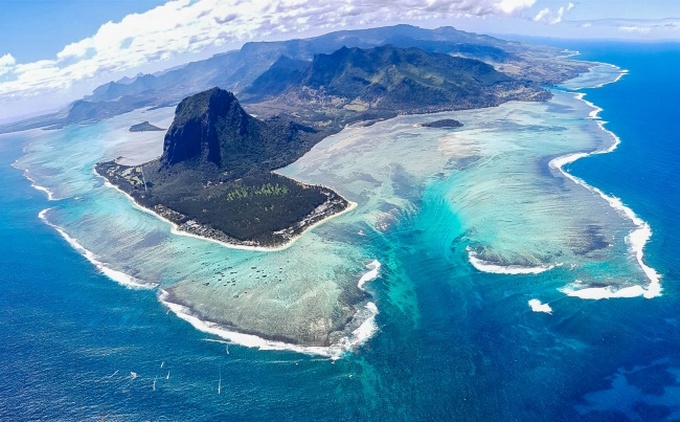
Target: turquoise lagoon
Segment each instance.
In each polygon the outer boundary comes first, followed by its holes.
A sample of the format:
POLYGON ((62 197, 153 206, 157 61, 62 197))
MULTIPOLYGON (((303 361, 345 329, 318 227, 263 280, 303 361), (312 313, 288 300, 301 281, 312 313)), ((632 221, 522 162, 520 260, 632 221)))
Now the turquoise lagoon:
MULTIPOLYGON (((171 310, 200 329, 237 343, 262 348, 284 348, 337 357, 375 333, 376 304, 364 295, 365 282, 382 271, 400 272, 399 258, 390 252, 391 233, 407 222, 417 221, 422 239, 455 271, 525 274, 550 273, 556 287, 564 293, 585 298, 660 294, 658 275, 637 258, 647 238, 647 225, 616 200, 561 170, 577 157, 613 150, 619 140, 597 120, 597 108, 572 92, 557 91, 548 103, 509 103, 496 108, 426 115, 403 116, 366 126, 352 126, 318 144, 306 156, 278 172, 306 183, 328 185, 359 206, 307 232, 288 247, 273 251, 241 250, 180 234, 169 224, 138 207, 92 172, 93 163, 118 157, 126 163, 141 163, 161 155, 163 135, 154 132, 130 133, 125 129, 143 118, 165 128, 170 124, 173 110, 137 111, 94 125, 67 128, 53 132, 35 133, 23 157, 15 163, 54 203, 39 215, 105 274, 128 287, 153 289, 171 310), (421 124, 443 118, 456 118, 465 124, 461 130, 426 128, 421 124), (330 348, 314 345, 329 340, 330 348), (312 347, 293 346, 300 341, 312 347), (327 339, 317 333, 332 332, 327 339)), ((400 304, 408 318, 418 319, 412 278, 384 292, 400 304)), ((586 84, 597 86, 614 81, 622 72, 604 64, 584 77, 570 82, 565 88, 586 84)), ((539 305, 546 298, 536 297, 532 303, 539 305)))

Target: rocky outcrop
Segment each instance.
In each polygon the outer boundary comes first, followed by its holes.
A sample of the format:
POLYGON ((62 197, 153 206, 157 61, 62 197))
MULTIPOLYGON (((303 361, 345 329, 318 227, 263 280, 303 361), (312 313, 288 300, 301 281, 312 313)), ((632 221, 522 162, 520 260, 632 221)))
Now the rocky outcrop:
POLYGON ((133 125, 129 128, 129 132, 138 132, 159 131, 163 131, 165 130, 161 128, 151 124, 147 121, 145 121, 140 123, 133 125))
POLYGON ((190 165, 213 165, 218 170, 228 171, 234 175, 265 173, 294 161, 310 146, 321 138, 315 135, 316 131, 280 116, 266 121, 259 120, 246 112, 232 93, 218 88, 214 88, 184 99, 177 107, 174 120, 165 137, 163 152, 160 162, 166 168, 178 163, 184 162, 190 165))

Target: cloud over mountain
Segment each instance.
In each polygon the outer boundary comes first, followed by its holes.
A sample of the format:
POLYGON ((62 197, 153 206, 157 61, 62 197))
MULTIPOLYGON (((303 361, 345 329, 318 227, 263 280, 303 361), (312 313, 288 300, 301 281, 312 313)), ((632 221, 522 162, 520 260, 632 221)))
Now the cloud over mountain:
POLYGON ((119 74, 149 63, 168 61, 184 54, 231 46, 236 47, 245 41, 317 31, 382 24, 397 21, 421 21, 466 16, 514 15, 534 5, 537 0, 345 0, 341 2, 285 0, 174 0, 143 13, 128 15, 119 22, 107 22, 92 36, 66 46, 54 57, 30 63, 17 63, 10 53, 0 57, 0 93, 4 98, 15 99, 37 96, 68 88, 75 84, 102 74, 119 74))

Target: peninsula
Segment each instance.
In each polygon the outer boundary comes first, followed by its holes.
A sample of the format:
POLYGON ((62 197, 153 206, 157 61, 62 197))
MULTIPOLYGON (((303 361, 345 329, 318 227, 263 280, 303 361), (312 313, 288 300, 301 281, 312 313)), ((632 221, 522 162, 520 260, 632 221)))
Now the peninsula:
POLYGON ((233 94, 216 88, 186 98, 177 107, 175 118, 165 137, 163 155, 157 160, 138 166, 126 166, 113 161, 96 164, 96 171, 114 185, 132 197, 135 202, 177 225, 179 230, 235 246, 279 248, 319 221, 347 209, 350 203, 327 187, 309 186, 270 172, 288 160, 284 151, 294 151, 315 141, 321 135, 314 130, 280 119, 261 121, 245 112, 233 94))
MULTIPOLYGON (((350 123, 375 121, 407 113, 421 113, 495 106, 511 100, 546 101, 551 94, 534 81, 520 79, 498 71, 482 61, 412 48, 402 48, 386 45, 367 49, 343 47, 330 54, 318 54, 310 61, 295 60, 282 56, 241 92, 249 110, 256 118, 243 108, 233 93, 216 87, 188 97, 177 105, 174 121, 165 135, 163 153, 159 159, 138 166, 128 166, 112 161, 96 164, 96 172, 133 198, 135 202, 175 224, 179 230, 234 246, 266 248, 282 247, 313 225, 348 208, 351 203, 327 187, 305 185, 272 172, 295 161, 322 139, 341 130, 350 123)), ((456 127, 461 124, 452 119, 432 124, 436 127, 456 127)), ((136 130, 149 130, 150 123, 135 125, 136 130)))

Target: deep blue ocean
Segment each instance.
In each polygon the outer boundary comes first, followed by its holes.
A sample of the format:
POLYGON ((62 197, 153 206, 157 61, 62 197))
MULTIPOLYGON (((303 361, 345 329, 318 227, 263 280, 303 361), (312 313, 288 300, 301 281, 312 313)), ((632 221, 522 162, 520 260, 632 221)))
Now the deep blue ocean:
POLYGON ((571 172, 607 193, 617 197, 649 223, 654 233, 645 250, 645 261, 662 275, 663 296, 651 299, 638 298, 592 301, 570 298, 558 292, 550 274, 510 276, 469 271, 469 264, 445 249, 452 245, 443 243, 440 251, 432 247, 450 222, 427 214, 437 199, 424 197, 421 211, 392 232, 387 247, 402 264, 385 270, 371 286, 379 309, 377 334, 357 351, 335 361, 291 352, 259 350, 221 343, 168 312, 152 290, 129 290, 109 280, 38 218, 38 213, 51 205, 11 164, 23 154, 24 143, 5 138, 0 144, 0 317, 0 420, 463 420, 476 421, 645 420, 680 420, 680 178, 676 170, 680 157, 680 84, 676 70, 680 64, 680 44, 636 44, 580 42, 561 45, 582 52, 579 58, 614 64, 630 72, 618 82, 595 89, 585 89, 586 99, 603 108, 600 116, 622 141, 613 153, 588 157, 569 166, 571 172), (399 305, 381 292, 393 289, 404 276, 413 279, 418 302, 418 318, 403 318, 399 305), (525 303, 538 294, 550 300, 554 315, 532 313, 525 303))

